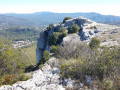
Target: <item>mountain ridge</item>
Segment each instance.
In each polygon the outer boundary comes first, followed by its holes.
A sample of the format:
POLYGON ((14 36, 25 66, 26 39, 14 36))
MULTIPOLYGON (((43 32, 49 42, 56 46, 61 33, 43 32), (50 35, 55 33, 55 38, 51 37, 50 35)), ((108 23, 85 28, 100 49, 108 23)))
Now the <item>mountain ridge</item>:
MULTIPOLYGON (((6 17, 13 16, 11 17, 16 18, 16 22, 11 23, 14 25, 16 25, 17 24, 23 26, 23 24, 18 23, 20 22, 24 23, 24 26, 29 26, 34 27, 38 26, 36 27, 45 26, 51 24, 51 23, 56 24, 57 24, 65 18, 63 17, 67 17, 67 16, 75 18, 76 17, 82 16, 91 20, 95 21, 99 23, 111 24, 116 25, 120 25, 119 23, 120 21, 120 16, 108 15, 104 15, 97 13, 93 12, 85 13, 76 12, 78 13, 62 13, 46 12, 35 12, 37 13, 25 14, 20 14, 12 13, 0 14, 0 15, 5 15, 6 17)), ((9 22, 9 18, 8 21, 5 21, 6 23, 9 22)), ((3 22, 1 18, 0 22, 3 22)), ((3 16, 0 16, 0 18, 1 17, 3 16)))

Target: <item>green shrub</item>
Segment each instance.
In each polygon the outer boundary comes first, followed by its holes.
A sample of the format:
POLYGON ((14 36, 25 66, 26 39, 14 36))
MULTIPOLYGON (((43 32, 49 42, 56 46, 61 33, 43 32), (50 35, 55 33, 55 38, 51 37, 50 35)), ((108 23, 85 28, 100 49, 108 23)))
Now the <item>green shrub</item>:
POLYGON ((89 45, 91 49, 96 49, 100 47, 100 40, 96 38, 92 38, 92 40, 89 45))
POLYGON ((38 67, 38 69, 40 69, 45 65, 42 64, 41 63, 38 67))
POLYGON ((52 45, 57 45, 58 44, 58 40, 60 35, 60 33, 56 32, 54 32, 49 39, 49 43, 50 47, 52 45))
POLYGON ((0 49, 3 49, 4 45, 4 44, 2 40, 0 40, 0 49))
POLYGON ((2 83, 6 85, 9 84, 9 85, 13 84, 14 78, 13 80, 14 75, 7 75, 5 78, 4 82, 2 83))
POLYGON ((55 45, 60 44, 61 40, 62 42, 63 37, 67 36, 66 35, 66 33, 56 32, 54 32, 49 39, 49 45, 52 46, 50 45, 55 45))
POLYGON ((69 17, 65 17, 63 21, 64 24, 66 20, 74 19, 70 17, 69 17))
POLYGON ((48 25, 47 30, 51 30, 52 26, 53 26, 53 24, 49 24, 49 27, 48 25))
POLYGON ((59 49, 59 45, 55 45, 57 46, 53 45, 50 51, 52 53, 56 54, 57 53, 59 49))
POLYGON ((62 26, 59 30, 59 32, 66 33, 67 33, 67 29, 63 27, 62 26))
POLYGON ((61 32, 61 37, 64 37, 68 35, 67 31, 68 32, 69 31, 65 28, 63 27, 59 29, 60 34, 61 32))
POLYGON ((115 85, 117 90, 119 90, 120 88, 120 75, 116 77, 115 85))
POLYGON ((34 70, 36 68, 32 65, 29 66, 25 68, 25 72, 30 72, 34 70))
POLYGON ((95 29, 96 27, 95 26, 91 26, 90 29, 95 29))
POLYGON ((80 29, 80 27, 76 24, 74 24, 69 28, 68 33, 78 33, 80 29))
POLYGON ((44 63, 49 60, 50 56, 50 53, 48 51, 44 51, 43 53, 42 60, 43 64, 44 63))
POLYGON ((25 73, 21 73, 23 74, 20 74, 19 79, 19 81, 25 81, 31 78, 32 77, 27 76, 25 73))
POLYGON ((113 81, 109 80, 105 80, 103 83, 104 85, 104 89, 107 90, 112 90, 113 85, 113 81))
POLYGON ((48 51, 44 51, 41 59, 37 65, 37 68, 41 68, 45 62, 49 60, 50 56, 50 53, 48 51))

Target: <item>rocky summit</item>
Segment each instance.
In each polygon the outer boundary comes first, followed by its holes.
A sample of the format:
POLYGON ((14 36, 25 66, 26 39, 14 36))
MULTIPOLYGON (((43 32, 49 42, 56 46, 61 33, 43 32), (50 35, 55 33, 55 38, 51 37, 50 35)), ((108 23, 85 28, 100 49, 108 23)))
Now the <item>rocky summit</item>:
MULTIPOLYGON (((118 46, 120 43, 119 35, 120 33, 120 27, 114 26, 115 25, 110 25, 99 23, 97 23, 88 19, 81 17, 77 17, 79 18, 69 19, 71 20, 66 20, 65 23, 61 23, 58 25, 54 25, 49 29, 51 30, 47 30, 47 28, 44 29, 43 32, 40 33, 40 36, 38 40, 36 52, 37 59, 37 64, 38 64, 40 59, 42 58, 42 54, 45 50, 50 51, 50 47, 48 41, 50 37, 53 33, 54 32, 58 32, 61 27, 63 27, 67 29, 69 29, 73 24, 77 24, 81 29, 79 33, 73 34, 69 34, 68 36, 64 37, 60 44, 61 45, 65 43, 63 42, 67 42, 76 43, 80 42, 88 44, 91 40, 91 38, 96 37, 100 39, 101 41, 101 46, 105 46, 105 45, 109 47, 114 46, 118 46)), ((72 88, 74 85, 74 80, 68 79, 60 80, 60 76, 59 72, 60 72, 58 65, 58 63, 59 63, 57 59, 53 57, 51 57, 44 65, 41 69, 34 71, 33 74, 32 78, 26 81, 20 81, 12 85, 13 86, 7 85, 0 87, 0 90, 65 90, 64 86, 72 88)), ((81 83, 76 84, 82 89, 79 90, 83 90, 82 88, 83 84, 81 83)), ((95 87, 94 90, 96 90, 95 87)), ((84 89, 87 90, 89 89, 84 89)))
POLYGON ((61 27, 66 27, 64 28, 69 29, 73 24, 77 24, 81 29, 82 30, 78 33, 80 34, 71 34, 66 37, 64 37, 62 43, 61 41, 61 45, 64 41, 67 41, 73 39, 75 39, 73 40, 77 42, 79 41, 85 43, 89 43, 91 40, 91 38, 95 37, 99 38, 102 42, 101 41, 101 46, 105 45, 108 46, 118 46, 120 43, 119 35, 120 31, 120 27, 114 25, 110 25, 99 23, 97 23, 86 18, 82 17, 77 17, 79 18, 69 19, 71 20, 66 20, 65 23, 62 23, 58 25, 53 25, 51 29, 49 30, 48 30, 45 28, 43 32, 40 33, 40 39, 39 37, 36 51, 37 59, 37 63, 38 63, 42 56, 43 51, 45 50, 50 51, 50 47, 48 43, 48 40, 53 33, 54 32, 58 32, 61 27))

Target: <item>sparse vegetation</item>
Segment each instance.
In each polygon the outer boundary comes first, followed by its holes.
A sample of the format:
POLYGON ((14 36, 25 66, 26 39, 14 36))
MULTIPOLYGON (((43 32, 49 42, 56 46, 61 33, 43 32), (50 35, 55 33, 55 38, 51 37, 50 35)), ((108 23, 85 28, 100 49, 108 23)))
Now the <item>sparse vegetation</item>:
POLYGON ((52 26, 53 26, 53 24, 49 24, 49 27, 48 25, 47 30, 51 30, 52 26))
POLYGON ((55 45, 60 44, 61 40, 62 42, 63 37, 64 37, 68 34, 59 32, 54 32, 49 39, 49 45, 52 46, 50 45, 55 45))
POLYGON ((58 53, 59 47, 60 49, 59 45, 55 45, 57 46, 53 45, 51 48, 50 52, 55 54, 58 53))
POLYGON ((66 28, 62 27, 58 30, 60 31, 58 32, 67 33, 68 30, 66 28))
POLYGON ((120 57, 119 59, 120 50, 118 48, 114 47, 111 49, 110 49, 106 47, 102 47, 102 52, 98 50, 92 50, 88 47, 90 46, 82 45, 78 44, 76 48, 74 50, 70 48, 70 46, 60 47, 59 51, 58 52, 61 63, 60 67, 61 71, 61 78, 71 78, 73 79, 82 81, 83 84, 85 81, 85 79, 84 79, 86 75, 89 75, 93 77, 93 80, 97 80, 100 84, 98 86, 103 90, 103 89, 107 90, 111 90, 117 88, 118 88, 118 81, 116 85, 117 86, 114 86, 116 82, 116 77, 120 75, 119 69, 120 67, 120 57))
POLYGON ((25 81, 31 78, 32 77, 28 76, 24 73, 22 73, 21 75, 20 73, 19 81, 25 81))
POLYGON ((3 49, 4 48, 4 44, 2 40, 0 40, 0 49, 3 49))
POLYGON ((63 21, 64 24, 66 20, 72 19, 72 17, 65 17, 63 21))
POLYGON ((44 51, 41 59, 37 65, 37 68, 41 68, 45 62, 49 60, 50 58, 50 53, 48 51, 44 51))
POLYGON ((74 24, 69 28, 68 33, 78 33, 80 31, 80 27, 76 24, 74 24))
POLYGON ((100 40, 96 38, 92 38, 92 39, 89 45, 91 49, 95 49, 100 47, 100 40))
POLYGON ((96 26, 91 26, 90 29, 96 29, 96 26))
POLYGON ((50 53, 48 51, 44 51, 43 54, 43 55, 42 59, 43 63, 49 60, 50 56, 50 53))

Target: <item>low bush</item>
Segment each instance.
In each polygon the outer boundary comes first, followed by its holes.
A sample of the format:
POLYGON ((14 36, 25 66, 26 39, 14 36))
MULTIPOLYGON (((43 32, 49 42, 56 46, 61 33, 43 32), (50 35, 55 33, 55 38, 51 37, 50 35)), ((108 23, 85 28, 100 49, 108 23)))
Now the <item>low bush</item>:
POLYGON ((66 33, 67 33, 67 29, 63 27, 62 26, 59 30, 59 32, 66 33))
POLYGON ((63 47, 62 45, 56 54, 56 57, 62 59, 68 59, 75 58, 73 59, 82 58, 80 57, 85 58, 91 57, 90 56, 92 53, 92 51, 87 45, 79 43, 77 44, 69 42, 65 42, 63 45, 63 47))
POLYGON ((74 24, 69 28, 68 33, 78 33, 80 31, 80 27, 76 24, 74 24))
POLYGON ((67 33, 55 32, 54 32, 49 39, 49 45, 52 46, 50 45, 55 45, 60 44, 60 43, 65 36, 67 36, 67 33))
POLYGON ((100 40, 96 38, 92 38, 92 40, 89 45, 91 49, 96 49, 100 47, 100 40))
POLYGON ((96 29, 96 26, 91 26, 90 29, 96 29))
POLYGON ((35 70, 35 67, 32 65, 29 66, 25 68, 25 72, 30 72, 35 70))
POLYGON ((0 40, 0 50, 4 48, 4 44, 2 40, 0 40))
POLYGON ((113 81, 109 80, 105 80, 102 85, 103 85, 103 89, 106 90, 112 90, 113 86, 113 81))
POLYGON ((42 64, 41 63, 38 67, 38 69, 40 69, 45 65, 42 64))
POLYGON ((7 75, 4 80, 3 84, 7 85, 8 83, 9 85, 13 84, 14 80, 14 75, 7 75))
POLYGON ((114 85, 115 83, 114 87, 115 86, 117 90, 120 90, 120 75, 116 76, 116 77, 114 85))
POLYGON ((44 63, 49 60, 50 57, 50 53, 48 51, 44 51, 42 57, 42 62, 44 63))
POLYGON ((44 51, 42 55, 42 57, 40 61, 39 62, 36 67, 37 69, 42 68, 44 63, 50 59, 50 53, 48 51, 44 51))
POLYGON ((57 54, 58 51, 60 47, 58 46, 60 45, 55 45, 57 46, 53 45, 51 48, 50 52, 56 54, 57 54))
POLYGON ((49 27, 48 25, 47 30, 51 30, 52 26, 53 26, 53 24, 49 24, 49 27))
POLYGON ((64 24, 66 20, 74 19, 71 17, 65 17, 63 21, 64 24))
POLYGON ((20 81, 25 81, 31 78, 32 77, 28 76, 24 73, 22 73, 21 75, 20 73, 19 80, 20 81))

